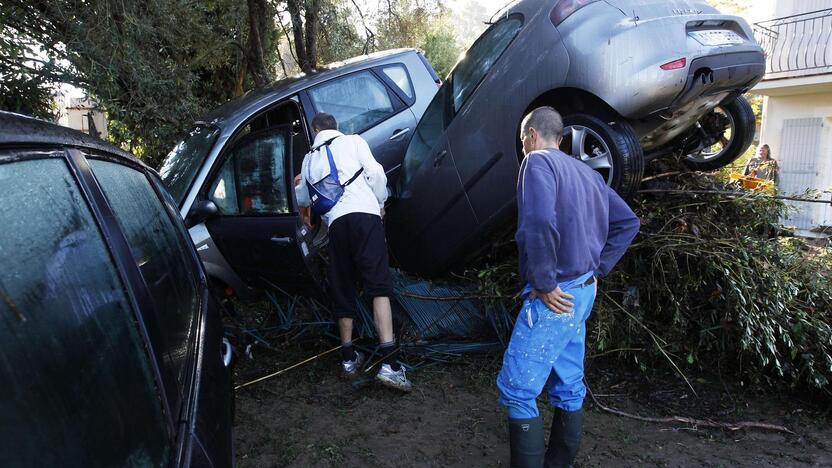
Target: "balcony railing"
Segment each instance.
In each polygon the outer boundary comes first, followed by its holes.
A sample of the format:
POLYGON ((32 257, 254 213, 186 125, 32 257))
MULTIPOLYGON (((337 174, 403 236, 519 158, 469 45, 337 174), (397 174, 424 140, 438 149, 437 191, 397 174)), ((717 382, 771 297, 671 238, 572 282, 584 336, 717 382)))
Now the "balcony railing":
POLYGON ((828 73, 832 73, 832 14, 832 8, 755 23, 754 28, 755 37, 766 54, 767 60, 766 79, 783 78, 828 73))

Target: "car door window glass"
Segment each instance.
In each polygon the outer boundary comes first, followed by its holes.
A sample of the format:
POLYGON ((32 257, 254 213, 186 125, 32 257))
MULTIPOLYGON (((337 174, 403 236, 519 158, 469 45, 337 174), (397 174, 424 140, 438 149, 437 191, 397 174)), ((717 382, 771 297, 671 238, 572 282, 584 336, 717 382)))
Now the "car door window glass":
POLYGON ((396 65, 386 66, 382 68, 383 73, 389 77, 396 85, 408 98, 413 99, 414 95, 413 87, 406 70, 403 65, 397 64, 396 65))
POLYGON ((452 74, 454 111, 459 111, 463 104, 492 67, 517 34, 523 22, 519 16, 511 16, 498 22, 485 32, 475 44, 466 52, 464 57, 459 63, 452 74))
POLYGON ((333 115, 338 123, 339 130, 346 134, 361 133, 392 115, 396 112, 394 103, 384 84, 369 72, 365 71, 345 76, 320 85, 309 90, 309 95, 317 111, 329 113, 333 115))
POLYGON ((443 86, 439 90, 427 108, 417 126, 414 134, 408 147, 404 158, 401 179, 401 186, 405 187, 416 171, 429 156, 439 141, 444 130, 444 121, 447 87, 443 86))
POLYGON ((103 160, 91 160, 90 164, 96 177, 106 196, 118 222, 125 234, 134 258, 139 267, 153 299, 162 334, 162 360, 174 373, 180 390, 185 389, 185 380, 188 373, 188 351, 193 338, 193 328, 199 304, 198 289, 198 272, 189 248, 179 234, 162 202, 144 174, 129 167, 103 160))
POLYGON ((239 207, 237 199, 237 190, 233 160, 227 160, 210 189, 210 198, 217 206, 220 212, 224 214, 239 214, 239 207))
POLYGON ((191 130, 187 138, 177 144, 164 160, 159 172, 164 183, 178 204, 182 203, 187 194, 189 188, 220 133, 219 129, 206 126, 198 126, 191 130))
POLYGON ((281 126, 248 135, 237 142, 224 162, 216 179, 209 190, 209 197, 225 215, 245 215, 284 214, 289 213, 289 194, 286 173, 286 162, 290 152, 289 144, 290 140, 289 126, 281 126))
POLYGON ((62 466, 68 463, 80 466, 163 466, 168 462, 169 438, 149 360, 122 283, 100 231, 64 160, 55 158, 0 164, 0 193, 4 194, 0 217, 0 254, 5 268, 0 268, 0 378, 0 426, 11 429, 0 438, 0 466, 62 466))

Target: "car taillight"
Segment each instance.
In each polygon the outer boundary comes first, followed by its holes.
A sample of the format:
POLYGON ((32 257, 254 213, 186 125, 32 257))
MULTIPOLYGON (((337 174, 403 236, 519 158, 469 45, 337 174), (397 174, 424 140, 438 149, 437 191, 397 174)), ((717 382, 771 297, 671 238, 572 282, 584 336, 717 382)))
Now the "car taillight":
POLYGON ((550 19, 554 26, 557 26, 573 13, 581 8, 598 0, 558 0, 555 6, 550 13, 550 19))
POLYGON ((669 62, 660 66, 661 70, 674 70, 684 68, 686 64, 686 59, 685 57, 669 62))

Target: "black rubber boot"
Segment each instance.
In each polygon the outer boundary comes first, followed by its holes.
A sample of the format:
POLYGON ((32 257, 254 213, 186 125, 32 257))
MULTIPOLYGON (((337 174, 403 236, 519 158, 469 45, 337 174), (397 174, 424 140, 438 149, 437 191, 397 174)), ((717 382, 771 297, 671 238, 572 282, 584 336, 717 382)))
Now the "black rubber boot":
POLYGON ((553 417, 548 448, 545 455, 545 468, 568 468, 572 466, 580 446, 582 436, 583 420, 583 409, 573 412, 565 411, 561 409, 556 409, 553 417))
POLYGON ((509 432, 511 456, 511 468, 541 468, 543 465, 543 460, 545 449, 544 431, 542 419, 540 416, 528 419, 508 419, 509 432))

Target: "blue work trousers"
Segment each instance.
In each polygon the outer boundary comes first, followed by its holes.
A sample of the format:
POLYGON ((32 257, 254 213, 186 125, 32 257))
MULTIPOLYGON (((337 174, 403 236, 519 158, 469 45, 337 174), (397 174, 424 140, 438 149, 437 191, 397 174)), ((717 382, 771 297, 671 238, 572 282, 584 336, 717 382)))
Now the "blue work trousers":
POLYGON ((585 323, 591 312, 596 293, 597 282, 585 285, 593 273, 587 273, 577 278, 558 284, 562 290, 574 296, 572 313, 561 314, 551 311, 539 298, 529 299, 530 286, 526 286, 524 293, 527 297, 517 318, 509 345, 504 355, 503 365, 496 381, 500 394, 498 401, 508 409, 508 418, 517 419, 535 418, 539 415, 536 400, 548 382, 548 393, 550 404, 567 411, 576 411, 581 408, 587 390, 583 384, 586 328, 585 323))

